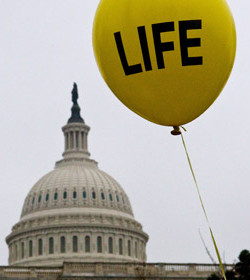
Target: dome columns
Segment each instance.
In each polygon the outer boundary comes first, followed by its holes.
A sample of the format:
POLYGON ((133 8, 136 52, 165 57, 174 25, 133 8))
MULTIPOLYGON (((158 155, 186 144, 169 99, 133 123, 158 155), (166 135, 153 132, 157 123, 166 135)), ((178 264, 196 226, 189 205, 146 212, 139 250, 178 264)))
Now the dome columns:
POLYGON ((64 133, 65 141, 65 150, 63 154, 64 159, 83 158, 89 158, 90 154, 88 151, 88 147, 87 138, 90 127, 83 123, 70 123, 66 125, 62 128, 62 129, 64 133))

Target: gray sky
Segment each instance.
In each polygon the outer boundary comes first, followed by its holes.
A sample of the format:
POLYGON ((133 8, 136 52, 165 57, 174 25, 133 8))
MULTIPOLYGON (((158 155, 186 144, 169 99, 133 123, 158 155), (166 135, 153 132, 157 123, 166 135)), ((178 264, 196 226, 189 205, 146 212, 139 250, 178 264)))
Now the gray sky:
MULTIPOLYGON (((148 262, 210 262, 198 233, 199 228, 210 251, 215 258, 213 247, 184 152, 180 137, 170 136, 170 128, 156 125, 137 116, 118 101, 105 84, 96 65, 92 48, 92 22, 99 0, 0 0, 0 124, 1 137, 0 148, 0 265, 7 265, 8 253, 5 238, 10 232, 12 227, 19 219, 24 198, 36 181, 46 173, 53 169, 55 161, 59 160, 63 151, 63 136, 61 129, 70 115, 71 99, 70 93, 74 81, 78 83, 83 118, 91 128, 89 139, 89 148, 92 158, 99 162, 99 167, 115 178, 123 187, 129 196, 137 220, 141 222, 150 239, 147 246, 148 262)), ((250 249, 250 224, 249 220, 250 206, 250 170, 249 159, 250 117, 249 96, 250 34, 247 28, 250 26, 250 2, 246 0, 237 1, 229 0, 236 24, 238 41, 236 60, 231 76, 222 93, 209 110, 196 120, 185 126, 188 132, 184 135, 212 227, 222 256, 226 262, 233 262, 242 249, 250 249)))

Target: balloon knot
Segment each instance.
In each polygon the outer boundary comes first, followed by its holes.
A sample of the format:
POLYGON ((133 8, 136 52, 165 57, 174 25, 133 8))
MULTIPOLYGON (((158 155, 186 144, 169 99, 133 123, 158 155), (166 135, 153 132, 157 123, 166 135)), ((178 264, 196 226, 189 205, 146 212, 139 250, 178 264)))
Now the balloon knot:
POLYGON ((180 127, 178 126, 173 126, 173 130, 171 132, 172 135, 176 136, 181 134, 180 127))

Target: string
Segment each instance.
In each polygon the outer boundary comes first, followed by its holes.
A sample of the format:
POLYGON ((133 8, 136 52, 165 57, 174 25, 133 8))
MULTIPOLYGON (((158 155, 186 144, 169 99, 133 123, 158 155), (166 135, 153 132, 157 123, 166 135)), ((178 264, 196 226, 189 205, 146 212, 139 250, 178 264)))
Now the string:
MULTIPOLYGON (((216 253, 219 263, 220 267, 224 280, 227 280, 222 262, 221 257, 219 252, 218 247, 216 243, 212 229, 210 225, 208 217, 204 206, 199 188, 195 175, 193 169, 191 162, 186 146, 182 132, 181 135, 182 141, 185 151, 188 161, 191 172, 196 186, 196 188, 199 198, 205 216, 209 229, 213 243, 216 253)), ((182 127, 181 127, 185 132, 186 130, 186 129, 182 127)))

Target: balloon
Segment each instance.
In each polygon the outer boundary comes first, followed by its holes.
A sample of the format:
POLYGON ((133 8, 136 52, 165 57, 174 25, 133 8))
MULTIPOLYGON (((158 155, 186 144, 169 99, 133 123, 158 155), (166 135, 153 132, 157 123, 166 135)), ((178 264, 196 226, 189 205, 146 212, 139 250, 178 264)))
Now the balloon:
POLYGON ((93 46, 96 60, 102 75, 108 86, 121 102, 137 114, 148 120, 161 125, 178 126, 190 122, 202 114, 215 100, 223 88, 230 74, 234 62, 236 46, 236 35, 233 17, 225 0, 101 0, 96 13, 93 28, 93 46))

